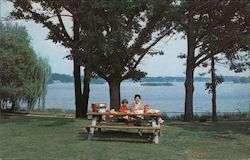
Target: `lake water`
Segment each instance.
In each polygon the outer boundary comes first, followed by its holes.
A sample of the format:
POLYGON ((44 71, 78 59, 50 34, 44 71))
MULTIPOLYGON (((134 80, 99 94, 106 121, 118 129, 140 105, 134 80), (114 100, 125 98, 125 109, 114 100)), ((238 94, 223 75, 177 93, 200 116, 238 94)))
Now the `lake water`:
MULTIPOLYGON (((142 86, 138 83, 124 82, 121 86, 121 98, 127 98, 131 104, 134 94, 140 94, 144 103, 149 104, 150 107, 159 109, 163 112, 172 113, 177 113, 184 112, 184 98, 185 90, 183 82, 173 82, 174 86, 142 86)), ((250 111, 250 89, 250 84, 237 84, 229 82, 225 82, 217 87, 217 112, 237 112, 239 108, 241 112, 246 112, 250 111)), ((56 83, 54 84, 49 84, 48 88, 48 92, 46 98, 46 108, 75 109, 74 102, 74 87, 73 83, 56 83)), ((195 82, 194 101, 194 112, 211 112, 211 94, 208 94, 208 91, 205 91, 205 82, 195 82)), ((90 84, 90 92, 89 111, 91 108, 91 103, 98 102, 105 102, 109 105, 109 89, 108 84, 90 84)))

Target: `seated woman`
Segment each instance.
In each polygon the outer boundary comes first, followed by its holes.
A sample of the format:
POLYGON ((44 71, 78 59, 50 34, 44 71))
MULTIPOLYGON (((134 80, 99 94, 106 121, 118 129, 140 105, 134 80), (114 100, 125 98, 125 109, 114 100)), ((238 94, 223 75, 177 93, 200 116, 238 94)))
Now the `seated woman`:
MULTIPOLYGON (((137 114, 139 114, 148 113, 146 112, 150 109, 148 105, 144 105, 141 100, 141 96, 138 94, 137 93, 134 97, 134 101, 131 105, 131 111, 137 114)), ((163 124, 164 122, 164 120, 160 117, 158 117, 157 120, 158 123, 163 124)), ((136 116, 139 118, 144 119, 144 117, 142 116, 136 116)))
POLYGON ((131 105, 130 107, 132 112, 136 113, 137 114, 143 114, 144 112, 144 105, 141 100, 141 96, 138 94, 137 93, 134 97, 134 101, 131 105))
MULTIPOLYGON (((134 97, 134 101, 130 106, 131 111, 136 114, 143 114, 144 112, 144 105, 141 100, 141 96, 138 94, 137 93, 134 97)), ((134 124, 134 125, 138 126, 136 125, 140 126, 141 124, 142 123, 143 123, 142 119, 144 119, 144 117, 140 115, 136 115, 138 116, 131 118, 131 120, 134 124)))

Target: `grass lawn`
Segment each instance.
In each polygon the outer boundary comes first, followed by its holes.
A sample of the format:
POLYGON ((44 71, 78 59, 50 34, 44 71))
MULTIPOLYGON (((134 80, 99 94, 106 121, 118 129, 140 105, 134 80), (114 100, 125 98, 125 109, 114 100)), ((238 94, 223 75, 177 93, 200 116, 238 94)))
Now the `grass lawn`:
POLYGON ((31 160, 52 160, 56 159, 61 160, 130 160, 139 160, 192 159, 210 159, 227 160, 250 159, 249 133, 250 131, 249 121, 229 121, 219 122, 215 124, 211 123, 200 123, 168 122, 167 125, 163 126, 160 144, 150 144, 136 133, 130 133, 109 131, 96 136, 90 141, 86 140, 86 131, 79 126, 91 123, 87 120, 56 118, 30 117, 20 116, 0 116, 0 160, 12 160, 16 159, 31 160))

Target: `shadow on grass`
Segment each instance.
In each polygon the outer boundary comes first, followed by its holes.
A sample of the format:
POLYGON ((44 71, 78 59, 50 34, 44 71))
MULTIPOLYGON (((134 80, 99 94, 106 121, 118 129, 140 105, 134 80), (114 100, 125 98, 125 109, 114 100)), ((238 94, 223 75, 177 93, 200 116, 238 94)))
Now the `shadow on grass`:
POLYGON ((1 119, 0 124, 11 123, 18 125, 25 125, 33 123, 38 125, 39 126, 51 127, 60 126, 68 124, 75 121, 74 120, 74 119, 61 118, 49 117, 30 117, 22 115, 5 115, 1 114, 0 119, 1 119))
POLYGON ((250 122, 248 121, 219 121, 221 122, 214 123, 210 122, 204 123, 182 123, 184 122, 177 123, 179 122, 171 124, 171 126, 179 127, 184 129, 184 131, 180 131, 177 135, 195 137, 195 136, 200 137, 206 137, 219 138, 230 139, 234 139, 232 135, 235 134, 250 135, 250 122))
MULTIPOLYGON (((143 133, 142 136, 135 132, 124 131, 112 130, 102 130, 101 132, 97 131, 96 130, 94 135, 91 139, 91 141, 117 142, 121 142, 136 143, 150 143, 152 139, 152 133, 143 133)), ((79 133, 79 137, 81 141, 88 141, 88 134, 85 129, 84 131, 80 132, 79 133)))
POLYGON ((17 116, 24 116, 30 113, 20 113, 6 112, 0 112, 0 119, 8 119, 14 116, 14 117, 17 116))
POLYGON ((56 118, 52 119, 52 121, 50 120, 52 122, 48 123, 42 124, 39 126, 50 127, 56 127, 60 126, 67 125, 75 121, 74 119, 69 119, 59 118, 56 118))
POLYGON ((0 120, 3 119, 4 120, 5 119, 9 119, 11 117, 8 115, 4 114, 0 114, 0 120))

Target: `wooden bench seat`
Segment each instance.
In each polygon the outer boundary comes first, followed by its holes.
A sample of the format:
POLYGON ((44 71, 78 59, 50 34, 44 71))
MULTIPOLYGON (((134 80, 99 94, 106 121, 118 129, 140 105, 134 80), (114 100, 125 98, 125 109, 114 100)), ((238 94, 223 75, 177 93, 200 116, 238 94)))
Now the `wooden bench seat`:
POLYGON ((88 133, 88 139, 91 139, 94 134, 94 129, 96 129, 96 128, 100 131, 102 129, 134 129, 138 130, 139 135, 142 136, 142 130, 152 130, 153 136, 154 137, 153 142, 157 144, 159 143, 160 129, 162 128, 158 127, 144 126, 122 126, 106 125, 96 125, 98 126, 92 125, 87 125, 83 126, 84 129, 85 127, 88 133))
POLYGON ((131 129, 146 130, 159 130, 162 128, 158 127, 153 127, 139 126, 110 126, 104 125, 98 126, 86 125, 82 127, 87 128, 99 128, 103 129, 101 128, 112 129, 131 129))

